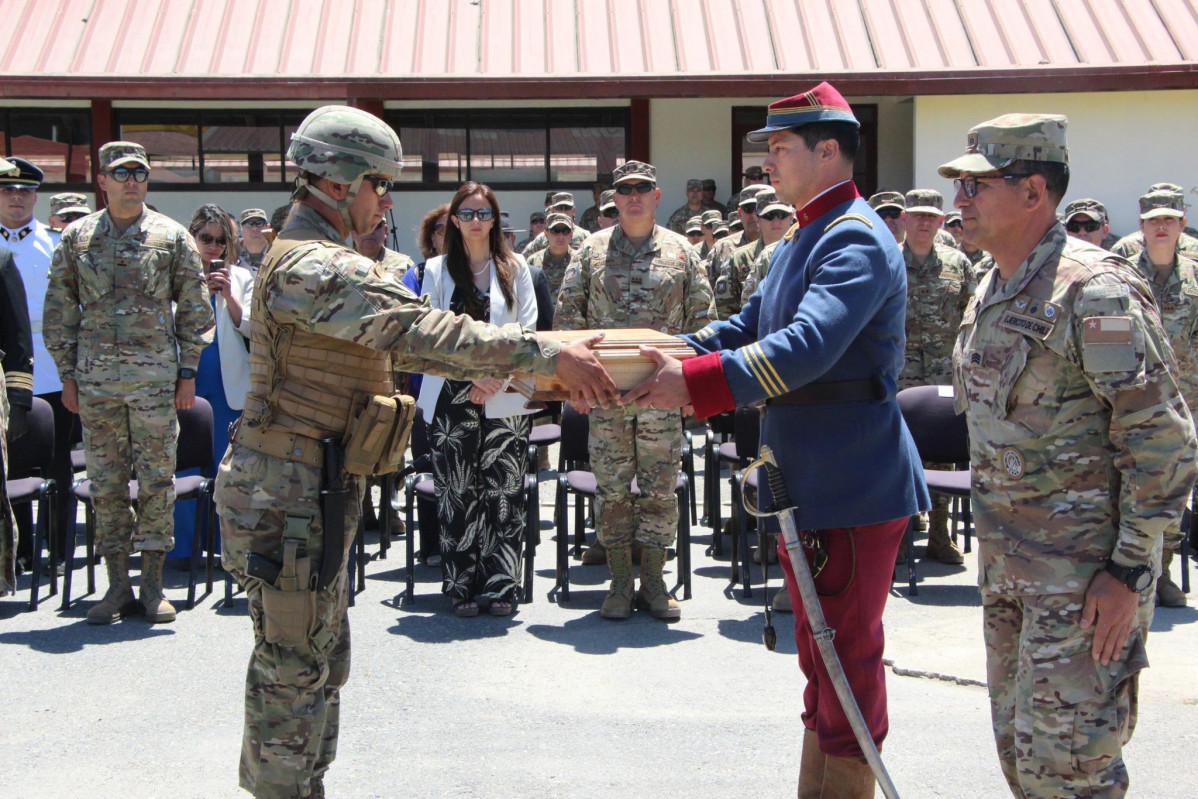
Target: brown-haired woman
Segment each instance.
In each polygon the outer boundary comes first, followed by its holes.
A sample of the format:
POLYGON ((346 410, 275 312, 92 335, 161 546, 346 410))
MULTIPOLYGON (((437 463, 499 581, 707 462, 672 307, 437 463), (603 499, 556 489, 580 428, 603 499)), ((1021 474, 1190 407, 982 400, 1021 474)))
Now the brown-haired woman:
MULTIPOLYGON (((418 404, 429 428, 438 510, 444 593, 450 598, 458 616, 478 616, 480 602, 488 603, 491 615, 510 615, 521 574, 521 541, 524 530, 524 475, 526 470, 530 412, 519 394, 504 393, 506 375, 475 381, 456 381, 425 375, 418 404)), ((455 194, 448 208, 449 223, 445 230, 445 254, 428 260, 421 290, 430 297, 433 307, 451 310, 498 325, 516 323, 530 331, 536 328, 537 306, 528 265, 508 248, 499 223, 501 209, 490 187, 472 181, 463 185, 455 194)))

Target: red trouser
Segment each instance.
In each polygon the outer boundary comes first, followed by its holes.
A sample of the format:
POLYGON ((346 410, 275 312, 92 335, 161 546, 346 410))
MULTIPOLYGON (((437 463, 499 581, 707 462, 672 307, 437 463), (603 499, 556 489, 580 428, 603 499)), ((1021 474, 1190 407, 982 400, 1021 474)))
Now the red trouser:
MULTIPOLYGON (((888 731, 887 703, 883 659, 884 641, 882 615, 889 591, 897 551, 909 519, 904 518, 871 525, 815 531, 824 540, 829 559, 815 581, 828 626, 836 630, 834 645, 864 719, 876 745, 880 747, 888 731)), ((779 535, 778 549, 795 615, 795 635, 800 666, 805 678, 803 724, 817 733, 820 749, 825 755, 845 757, 862 755, 811 631, 783 540, 779 535)))

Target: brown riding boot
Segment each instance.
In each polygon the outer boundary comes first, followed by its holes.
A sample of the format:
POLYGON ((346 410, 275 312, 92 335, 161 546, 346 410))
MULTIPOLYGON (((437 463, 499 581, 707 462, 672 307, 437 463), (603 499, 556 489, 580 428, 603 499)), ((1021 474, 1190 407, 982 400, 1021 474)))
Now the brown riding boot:
POLYGON ((948 527, 948 519, 949 515, 947 502, 941 502, 941 498, 935 498, 933 507, 929 513, 928 544, 925 557, 930 558, 949 565, 964 565, 964 553, 950 537, 948 527))
POLYGON ((1173 582, 1169 570, 1174 557, 1174 551, 1167 550, 1163 553, 1161 573, 1156 584, 1156 605, 1162 607, 1178 608, 1187 606, 1187 598, 1178 585, 1173 582))
POLYGON ((636 597, 638 609, 647 610, 656 619, 673 620, 681 618, 681 610, 677 601, 668 592, 662 575, 667 551, 664 547, 642 543, 640 583, 640 587, 636 597))
POLYGON ((804 733, 797 795, 799 799, 821 799, 826 757, 819 749, 817 735, 815 731, 805 728, 804 733))
POLYGON ((128 573, 129 553, 122 552, 104 556, 109 582, 109 587, 103 599, 87 611, 86 619, 89 624, 111 624, 119 621, 121 617, 136 614, 139 608, 133 593, 128 573))
POLYGON ((139 600, 147 620, 153 623, 173 622, 176 618, 176 610, 163 594, 162 575, 166 554, 162 551, 142 551, 142 567, 139 600))
POLYGON ((819 795, 822 799, 872 799, 875 795, 875 778, 871 769, 864 757, 841 757, 825 756, 822 791, 819 795))
POLYGON ((612 578, 609 592, 602 605, 601 614, 603 618, 617 620, 627 619, 631 616, 634 587, 633 566, 630 546, 626 545, 620 547, 607 549, 607 559, 612 578))

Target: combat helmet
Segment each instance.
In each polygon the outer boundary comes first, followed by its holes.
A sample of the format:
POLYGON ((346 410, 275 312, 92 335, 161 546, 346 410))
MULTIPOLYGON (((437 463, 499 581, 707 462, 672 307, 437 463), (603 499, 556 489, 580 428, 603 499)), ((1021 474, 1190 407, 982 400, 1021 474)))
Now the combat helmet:
POLYGON ((345 106, 330 105, 318 108, 307 116, 292 135, 287 157, 303 171, 296 181, 297 198, 305 192, 313 195, 339 212, 346 224, 350 226, 348 210, 355 198, 364 176, 368 174, 382 175, 394 181, 399 178, 402 168, 402 148, 398 137, 391 127, 375 116, 363 110, 345 106), (315 176, 351 186, 345 200, 337 201, 313 186, 315 176))

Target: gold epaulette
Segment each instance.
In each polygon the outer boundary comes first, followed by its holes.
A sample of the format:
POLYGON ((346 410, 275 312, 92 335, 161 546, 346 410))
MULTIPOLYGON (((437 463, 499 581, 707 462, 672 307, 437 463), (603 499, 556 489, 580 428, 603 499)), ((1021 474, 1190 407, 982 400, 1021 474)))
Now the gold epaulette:
POLYGON ((872 222, 867 218, 860 214, 854 213, 847 213, 835 219, 826 226, 824 230, 825 233, 838 224, 848 220, 856 220, 862 222, 868 227, 872 229, 872 222))
POLYGON ((32 373, 26 372, 21 372, 11 371, 4 374, 7 389, 24 389, 29 391, 33 391, 33 377, 32 373))
POLYGON ((783 239, 788 242, 792 240, 793 236, 798 232, 800 228, 800 224, 797 222, 792 225, 784 235, 783 239))

